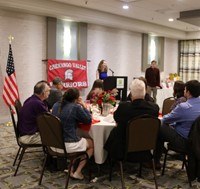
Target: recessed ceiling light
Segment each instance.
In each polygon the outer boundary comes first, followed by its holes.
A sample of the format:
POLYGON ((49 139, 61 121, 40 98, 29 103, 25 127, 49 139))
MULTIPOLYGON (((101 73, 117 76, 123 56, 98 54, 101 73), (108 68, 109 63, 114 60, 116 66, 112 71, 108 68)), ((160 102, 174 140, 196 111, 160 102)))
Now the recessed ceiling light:
POLYGON ((129 9, 129 7, 126 3, 124 6, 123 4, 123 9, 129 9))
POLYGON ((173 22, 175 20, 173 18, 169 18, 168 20, 169 22, 173 22))

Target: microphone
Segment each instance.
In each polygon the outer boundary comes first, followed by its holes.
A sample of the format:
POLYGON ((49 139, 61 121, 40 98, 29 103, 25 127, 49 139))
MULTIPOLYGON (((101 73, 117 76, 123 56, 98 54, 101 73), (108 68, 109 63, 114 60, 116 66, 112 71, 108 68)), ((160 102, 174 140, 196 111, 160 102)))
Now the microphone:
POLYGON ((114 76, 114 71, 113 70, 109 68, 109 69, 112 73, 112 76, 114 76))
POLYGON ((113 70, 109 68, 109 69, 112 73, 112 76, 114 76, 114 71, 113 70))

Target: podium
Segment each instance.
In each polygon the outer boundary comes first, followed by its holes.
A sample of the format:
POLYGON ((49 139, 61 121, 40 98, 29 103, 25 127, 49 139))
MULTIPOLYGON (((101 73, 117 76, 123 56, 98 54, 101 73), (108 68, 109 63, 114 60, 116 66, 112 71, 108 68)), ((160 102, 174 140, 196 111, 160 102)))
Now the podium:
POLYGON ((127 97, 127 76, 109 76, 104 80, 103 84, 104 88, 105 91, 114 89, 114 88, 118 89, 118 92, 119 90, 117 97, 116 95, 116 99, 122 101, 126 101, 127 97))

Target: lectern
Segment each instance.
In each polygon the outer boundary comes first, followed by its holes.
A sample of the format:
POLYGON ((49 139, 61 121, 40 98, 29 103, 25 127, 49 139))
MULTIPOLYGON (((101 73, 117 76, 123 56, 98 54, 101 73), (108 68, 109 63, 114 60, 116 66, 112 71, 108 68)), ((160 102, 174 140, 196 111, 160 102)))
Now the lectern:
POLYGON ((105 91, 114 89, 115 88, 119 89, 117 90, 119 91, 117 97, 116 95, 116 99, 122 101, 126 101, 127 97, 127 76, 110 76, 106 78, 103 83, 104 89, 105 91))

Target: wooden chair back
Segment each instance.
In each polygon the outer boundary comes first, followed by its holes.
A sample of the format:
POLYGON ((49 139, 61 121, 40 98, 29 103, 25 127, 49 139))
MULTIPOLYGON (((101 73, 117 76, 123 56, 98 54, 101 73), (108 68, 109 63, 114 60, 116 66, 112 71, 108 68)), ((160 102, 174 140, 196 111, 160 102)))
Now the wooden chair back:
POLYGON ((47 157, 52 156, 56 157, 55 156, 67 158, 70 160, 69 164, 67 177, 66 180, 65 189, 69 188, 68 187, 69 179, 71 170, 74 163, 76 159, 81 159, 80 161, 84 160, 89 158, 86 151, 70 153, 67 153, 65 146, 63 132, 63 128, 60 119, 53 115, 49 113, 45 112, 46 113, 41 113, 37 118, 37 124, 38 128, 41 138, 42 144, 44 148, 46 154, 41 173, 39 181, 39 185, 41 185, 42 180, 47 160, 47 157))
POLYGON ((127 130, 127 152, 135 152, 140 151, 151 150, 155 149, 158 131, 160 126, 160 120, 156 117, 155 117, 148 115, 145 115, 138 117, 131 120, 129 122, 127 130))
POLYGON ((18 117, 19 119, 19 114, 21 110, 22 106, 22 105, 19 99, 18 98, 15 102, 15 109, 18 117))
POLYGON ((170 113, 172 105, 173 105, 175 101, 174 97, 168 97, 170 98, 166 98, 163 102, 162 112, 162 116, 166 115, 166 114, 170 113))
POLYGON ((53 155, 51 150, 49 149, 54 148, 58 148, 63 150, 63 153, 66 153, 64 142, 63 131, 62 125, 60 119, 55 116, 49 113, 43 113, 38 116, 37 117, 37 124, 43 146, 46 146, 48 150, 48 154, 49 152, 52 156, 53 155))

